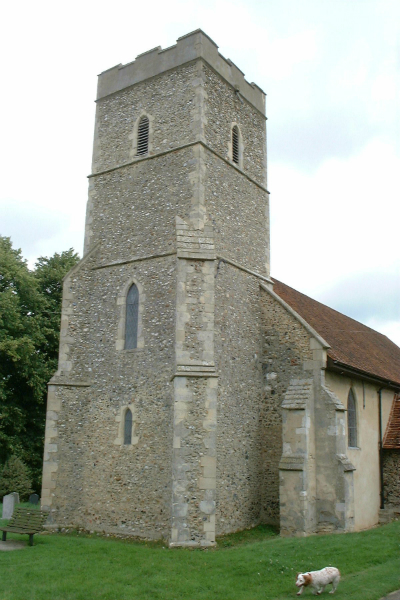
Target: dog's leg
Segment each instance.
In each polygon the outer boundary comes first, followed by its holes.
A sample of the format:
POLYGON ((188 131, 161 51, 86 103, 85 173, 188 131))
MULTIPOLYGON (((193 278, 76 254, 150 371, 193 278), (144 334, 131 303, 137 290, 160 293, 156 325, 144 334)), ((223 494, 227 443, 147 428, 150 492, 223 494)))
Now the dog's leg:
POLYGON ((299 592, 298 591, 297 596, 300 596, 302 594, 304 586, 301 586, 299 592))
POLYGON ((328 593, 332 594, 334 593, 338 585, 339 581, 340 580, 336 579, 332 582, 332 590, 328 593))

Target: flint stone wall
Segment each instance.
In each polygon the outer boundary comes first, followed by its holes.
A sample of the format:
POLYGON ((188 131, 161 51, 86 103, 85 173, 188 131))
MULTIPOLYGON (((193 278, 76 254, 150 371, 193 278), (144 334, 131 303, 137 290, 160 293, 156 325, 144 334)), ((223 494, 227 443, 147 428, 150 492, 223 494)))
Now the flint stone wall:
POLYGON ((195 108, 195 89, 197 73, 197 63, 192 63, 175 70, 169 71, 151 79, 137 84, 101 99, 97 103, 95 139, 93 161, 93 174, 130 161, 134 158, 131 153, 133 146, 132 136, 136 120, 145 112, 153 118, 151 154, 156 154, 195 141, 196 130, 193 115, 195 108))
POLYGON ((219 76, 206 65, 204 65, 203 74, 204 72, 205 110, 206 121, 205 128, 205 142, 221 156, 228 159, 228 145, 231 140, 232 123, 237 123, 242 134, 244 147, 243 160, 243 171, 253 178, 261 185, 266 186, 266 139, 265 116, 247 102, 230 86, 219 76))
POLYGON ((384 484, 385 501, 393 505, 400 506, 400 449, 385 449, 383 453, 383 462, 384 484))
POLYGON ((298 321, 278 302, 265 291, 261 289, 261 297, 263 344, 262 364, 263 372, 263 412, 262 416, 263 430, 262 436, 264 440, 263 448, 262 467, 264 475, 262 506, 262 519, 266 522, 279 524, 279 464, 282 454, 282 403, 291 380, 304 379, 303 361, 312 360, 312 350, 310 350, 310 335, 298 321))
POLYGON ((56 424, 54 443, 50 456, 57 469, 52 478, 56 484, 51 501, 52 521, 60 526, 75 524, 94 530, 119 532, 150 537, 168 536, 170 523, 172 426, 171 410, 174 386, 170 381, 174 366, 173 342, 175 311, 175 256, 121 266, 95 270, 89 269, 95 259, 71 277, 68 286, 72 298, 67 308, 69 323, 66 337, 69 348, 67 369, 56 376, 55 383, 90 381, 90 387, 54 386, 56 401, 52 416, 56 424), (116 350, 119 313, 117 302, 119 289, 133 278, 142 284, 147 299, 143 311, 144 349, 116 350), (118 436, 121 407, 134 404, 136 445, 118 445, 114 443, 118 436))
POLYGON ((218 387, 217 470, 217 533, 221 534, 255 525, 259 522, 263 481, 262 466, 262 448, 264 444, 260 419, 262 411, 262 374, 260 362, 261 349, 259 291, 259 284, 256 278, 225 263, 220 263, 216 278, 216 334, 215 339, 217 368, 219 375, 218 387))
POLYGON ((187 262, 189 277, 184 281, 179 270, 184 261, 177 257, 177 217, 187 223, 189 232, 213 226, 215 252, 268 276, 268 197, 265 188, 265 121, 261 114, 200 59, 98 100, 93 161, 94 176, 90 177, 84 261, 65 279, 59 371, 50 385, 45 456, 43 505, 51 507, 53 523, 155 538, 170 535, 173 543, 214 543, 216 518, 220 534, 259 523, 263 487, 262 436, 263 392, 260 324, 259 279, 219 259, 187 262), (132 281, 140 288, 140 348, 124 351, 121 322, 125 293, 132 281), (214 362, 213 325, 204 330, 203 308, 215 312, 216 377, 173 376, 180 361, 214 362), (133 132, 141 113, 150 117, 150 156, 135 158, 133 132), (243 172, 227 161, 233 121, 240 125, 244 146, 243 172), (124 409, 130 406, 135 427, 132 446, 122 445, 121 428, 124 409), (177 326, 177 287, 184 290, 189 317, 183 332, 177 326), (216 276, 215 304, 208 288, 216 276), (217 490, 215 474, 216 458, 219 470, 217 490))

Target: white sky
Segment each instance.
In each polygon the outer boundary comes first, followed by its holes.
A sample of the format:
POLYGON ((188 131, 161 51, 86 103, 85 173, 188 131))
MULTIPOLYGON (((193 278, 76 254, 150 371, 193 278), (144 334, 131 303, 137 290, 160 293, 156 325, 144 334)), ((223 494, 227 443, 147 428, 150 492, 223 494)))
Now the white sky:
POLYGON ((400 345, 400 197, 399 190, 400 168, 400 0, 235 0, 172 0, 166 1, 86 0, 63 2, 22 0, 3 7, 0 43, 2 86, 0 234, 9 236, 32 265, 39 255, 48 256, 72 247, 82 254, 88 175, 90 171, 97 74, 119 63, 127 63, 149 48, 173 45, 178 37, 200 27, 219 45, 220 53, 229 58, 268 94, 268 173, 271 196, 272 276, 380 331, 400 345))

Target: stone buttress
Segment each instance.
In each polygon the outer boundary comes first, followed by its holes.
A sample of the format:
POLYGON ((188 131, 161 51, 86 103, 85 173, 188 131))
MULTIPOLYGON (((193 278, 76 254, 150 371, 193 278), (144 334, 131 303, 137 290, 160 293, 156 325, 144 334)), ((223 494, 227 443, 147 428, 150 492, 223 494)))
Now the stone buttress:
POLYGON ((281 407, 282 429, 281 454, 279 462, 279 506, 281 535, 304 535, 319 533, 350 531, 354 530, 354 494, 353 467, 346 454, 345 407, 325 383, 326 351, 329 347, 325 340, 313 329, 269 287, 262 285, 264 293, 262 298, 266 328, 267 357, 275 376, 268 389, 276 394, 281 407))

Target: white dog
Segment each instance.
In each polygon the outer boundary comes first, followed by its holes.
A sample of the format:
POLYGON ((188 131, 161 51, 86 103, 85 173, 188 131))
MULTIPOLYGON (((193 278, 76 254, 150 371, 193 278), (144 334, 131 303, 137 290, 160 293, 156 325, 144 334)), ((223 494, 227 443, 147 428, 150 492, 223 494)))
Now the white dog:
POLYGON ((334 593, 340 581, 340 573, 338 569, 334 567, 327 567, 318 571, 313 571, 297 575, 296 584, 300 589, 297 595, 300 595, 303 591, 304 587, 310 586, 315 590, 314 595, 320 595, 328 584, 332 584, 332 590, 328 593, 334 593))

